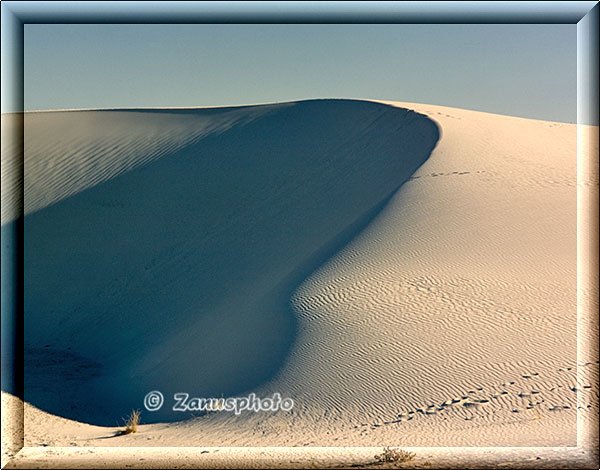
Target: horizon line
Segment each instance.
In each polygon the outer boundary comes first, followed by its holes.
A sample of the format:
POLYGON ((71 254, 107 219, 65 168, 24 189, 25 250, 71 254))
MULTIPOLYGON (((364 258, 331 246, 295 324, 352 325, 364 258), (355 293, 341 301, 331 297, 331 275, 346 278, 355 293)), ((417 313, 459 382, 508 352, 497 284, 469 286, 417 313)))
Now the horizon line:
POLYGON ((391 106, 391 103, 396 103, 433 106, 448 108, 460 109, 474 112, 514 118, 576 125, 579 123, 567 120, 563 121, 557 121, 539 118, 506 114, 469 108, 464 108, 456 106, 441 105, 432 103, 416 102, 387 99, 361 98, 352 97, 320 97, 316 98, 306 98, 283 101, 277 101, 227 105, 185 106, 137 106, 115 107, 64 108, 50 109, 38 109, 19 111, 2 112, 1 115, 19 114, 50 113, 54 112, 103 111, 134 111, 167 110, 190 110, 213 109, 242 108, 247 107, 299 103, 297 102, 324 100, 338 100, 361 101, 375 102, 391 106))

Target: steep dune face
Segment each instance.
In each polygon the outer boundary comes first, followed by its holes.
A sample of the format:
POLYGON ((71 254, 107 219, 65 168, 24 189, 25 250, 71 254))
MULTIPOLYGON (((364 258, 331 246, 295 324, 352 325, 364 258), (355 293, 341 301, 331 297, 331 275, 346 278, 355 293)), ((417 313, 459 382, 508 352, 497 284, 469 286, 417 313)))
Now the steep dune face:
MULTIPOLYGON (((297 318, 289 299, 305 278, 339 250, 372 219, 398 187, 428 158, 440 135, 435 123, 421 114, 376 103, 338 100, 320 100, 274 105, 216 109, 52 112, 25 115, 25 294, 26 400, 51 413, 91 423, 113 425, 133 408, 139 408, 147 391, 160 389, 167 397, 182 390, 201 397, 230 396, 251 390, 272 379, 284 363, 297 335, 297 318)), ((146 422, 187 418, 166 408, 144 417, 146 422)))

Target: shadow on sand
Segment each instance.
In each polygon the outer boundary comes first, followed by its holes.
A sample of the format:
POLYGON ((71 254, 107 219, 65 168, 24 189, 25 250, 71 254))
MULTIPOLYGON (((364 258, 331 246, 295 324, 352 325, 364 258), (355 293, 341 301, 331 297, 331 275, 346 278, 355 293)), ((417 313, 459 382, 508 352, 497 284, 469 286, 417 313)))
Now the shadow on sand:
MULTIPOLYGON (((158 412, 144 414, 144 422, 173 421, 189 417, 170 410, 174 392, 186 392, 195 397, 241 396, 276 376, 294 342, 298 324, 289 304, 290 293, 314 270, 344 246, 372 220, 404 181, 428 158, 440 135, 435 123, 421 114, 376 103, 346 100, 315 100, 261 107, 261 114, 194 140, 154 160, 27 215, 24 222, 25 356, 25 400, 46 411, 68 418, 100 425, 119 425, 132 409, 143 409, 143 398, 151 389, 163 392, 166 405, 158 412)), ((94 113, 111 113, 125 126, 134 120, 203 115, 219 120, 230 111, 198 110, 97 111, 69 113, 47 113, 39 119, 62 119, 61 126, 75 126, 92 119, 94 113)), ((130 150, 125 140, 105 141, 88 158, 101 160, 107 151, 126 154, 130 150)), ((26 122, 26 138, 36 140, 36 126, 26 122)), ((71 151, 58 133, 47 146, 65 145, 65 151, 71 151)), ((250 113, 258 107, 230 108, 250 113)), ((94 133, 94 126, 82 126, 82 132, 94 133)), ((76 150, 71 159, 78 166, 76 150)))

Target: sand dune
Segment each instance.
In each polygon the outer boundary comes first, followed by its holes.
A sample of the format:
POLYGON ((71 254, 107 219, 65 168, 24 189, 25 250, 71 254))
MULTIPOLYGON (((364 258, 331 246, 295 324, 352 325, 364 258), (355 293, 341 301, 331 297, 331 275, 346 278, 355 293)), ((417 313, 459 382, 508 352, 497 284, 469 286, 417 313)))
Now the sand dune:
MULTIPOLYGON (((27 401, 59 415, 97 424, 113 425, 155 388, 167 395, 186 390, 201 396, 236 396, 270 379, 280 368, 296 336, 297 320, 289 305, 290 292, 324 260, 337 251, 429 155, 438 137, 437 125, 420 114, 375 103, 344 101, 310 101, 301 103, 215 110, 34 113, 26 116, 25 129, 30 142, 26 150, 25 219, 25 278, 27 401), (67 390, 55 380, 57 372, 70 386, 67 390), (64 390, 60 394, 46 392, 54 384, 64 390)), ((182 419, 182 415, 166 408, 147 417, 154 421, 182 419)))
POLYGON ((25 244, 26 376, 30 446, 46 442, 69 446, 75 431, 84 435, 83 445, 304 445, 565 446, 577 444, 577 418, 586 422, 598 412, 597 357, 577 354, 577 126, 426 105, 337 100, 321 100, 251 107, 196 110, 51 112, 26 114, 25 244), (144 393, 156 389, 168 396, 182 390, 201 397, 281 394, 295 399, 290 413, 216 413, 195 417, 170 412, 142 413, 144 425, 138 434, 103 440, 115 428, 67 426, 53 415, 112 427, 132 408, 141 408, 144 393))

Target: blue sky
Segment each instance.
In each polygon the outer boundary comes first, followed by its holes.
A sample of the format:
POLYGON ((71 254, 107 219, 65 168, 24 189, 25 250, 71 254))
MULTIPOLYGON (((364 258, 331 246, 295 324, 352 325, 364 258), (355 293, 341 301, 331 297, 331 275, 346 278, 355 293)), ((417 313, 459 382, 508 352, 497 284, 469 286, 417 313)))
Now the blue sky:
POLYGON ((569 122, 576 122, 576 25, 417 25, 413 24, 331 25, 202 25, 25 24, 25 110, 80 108, 236 105, 315 98, 372 98, 436 104, 524 117, 569 122))

